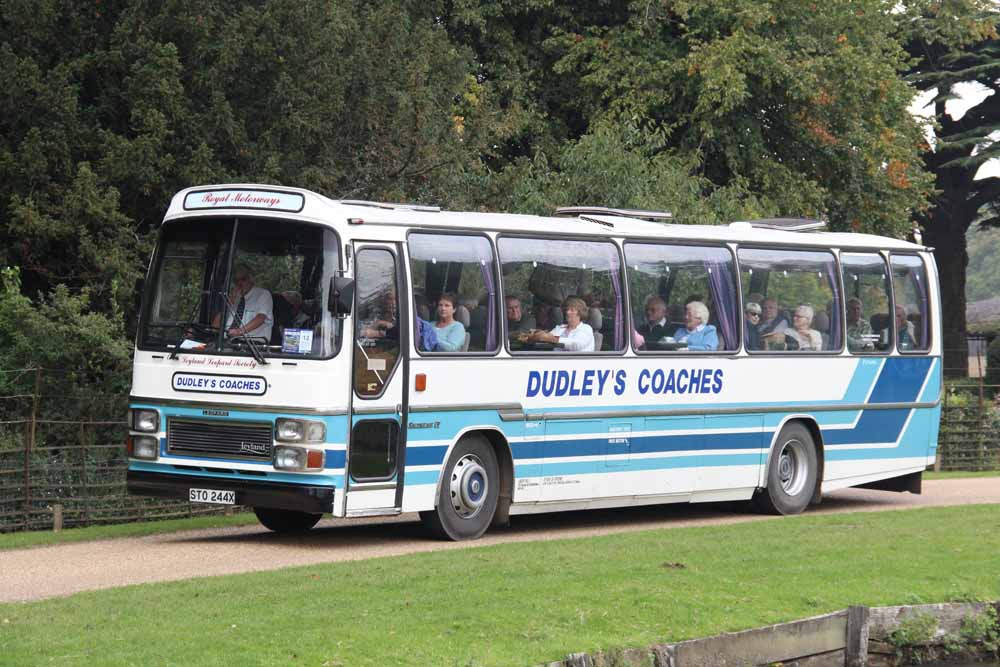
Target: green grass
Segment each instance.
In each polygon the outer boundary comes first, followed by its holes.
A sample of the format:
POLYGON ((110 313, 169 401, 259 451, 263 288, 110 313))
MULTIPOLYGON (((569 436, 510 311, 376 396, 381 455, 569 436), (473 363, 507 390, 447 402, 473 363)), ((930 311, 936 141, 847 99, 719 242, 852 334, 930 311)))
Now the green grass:
POLYGON ((944 479, 967 478, 994 477, 1000 476, 1000 470, 992 471, 939 471, 941 472, 928 471, 923 474, 923 479, 927 480, 944 479))
POLYGON ((251 513, 242 513, 229 516, 217 515, 191 518, 66 529, 59 532, 43 531, 23 532, 0 534, 0 553, 4 550, 104 539, 142 536, 180 531, 257 524, 257 518, 251 513))
MULTIPOLYGON (((37 603, 0 605, 0 664, 175 665, 532 665, 563 658, 569 652, 619 647, 639 647, 802 618, 858 604, 875 605, 1000 598, 1000 506, 961 507, 823 516, 810 515, 734 525, 659 530, 583 539, 501 545, 91 592, 37 603)), ((122 567, 143 567, 143 563, 122 563, 122 567)))

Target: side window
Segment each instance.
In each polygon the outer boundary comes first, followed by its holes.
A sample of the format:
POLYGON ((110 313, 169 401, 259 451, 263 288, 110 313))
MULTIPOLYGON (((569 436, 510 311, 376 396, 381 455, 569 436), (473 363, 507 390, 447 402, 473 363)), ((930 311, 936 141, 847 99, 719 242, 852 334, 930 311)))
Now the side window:
POLYGON ((504 298, 509 344, 512 351, 548 351, 584 353, 623 350, 626 344, 623 332, 624 304, 619 256, 616 245, 608 242, 511 238, 500 238, 498 245, 504 282, 504 298))
POLYGON ((930 326, 927 278, 926 271, 921 258, 914 256, 893 254, 890 258, 892 269, 893 288, 895 303, 894 324, 898 349, 902 352, 927 351, 930 346, 930 326))
POLYGON ((631 337, 636 351, 668 351, 677 350, 696 351, 735 350, 739 348, 735 270, 732 254, 727 248, 628 243, 625 250, 633 326, 631 337))
POLYGON ((479 236, 412 233, 408 239, 411 271, 414 290, 414 329, 417 348, 421 353, 436 352, 494 352, 498 346, 498 295, 492 248, 487 238, 479 236))
POLYGON ((778 249, 743 249, 738 252, 743 289, 745 345, 749 351, 783 351, 808 352, 837 351, 841 349, 841 299, 835 259, 831 252, 778 249), (753 310, 759 310, 759 317, 747 316, 753 310))
POLYGON ((880 255, 872 253, 841 253, 841 262, 845 299, 847 329, 845 333, 848 350, 855 354, 884 353, 892 349, 892 329, 890 325, 890 284, 885 261, 880 255))
POLYGON ((394 255, 387 250, 375 248, 363 248, 357 252, 355 266, 357 311, 354 362, 355 392, 363 398, 380 396, 397 363, 400 344, 400 323, 398 315, 398 290, 394 255))

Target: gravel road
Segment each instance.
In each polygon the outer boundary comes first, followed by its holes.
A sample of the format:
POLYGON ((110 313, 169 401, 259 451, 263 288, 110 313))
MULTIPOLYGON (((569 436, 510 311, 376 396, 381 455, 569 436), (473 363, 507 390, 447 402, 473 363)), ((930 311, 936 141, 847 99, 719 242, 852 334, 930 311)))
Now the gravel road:
MULTIPOLYGON (((489 533, 473 543, 448 543, 429 539, 414 513, 388 519, 352 520, 327 519, 303 536, 278 536, 259 526, 193 531, 0 552, 0 602, 25 601, 70 595, 77 592, 136 584, 275 569, 320 563, 355 560, 447 549, 466 549, 508 542, 561 539, 641 530, 780 519, 752 514, 739 505, 674 505, 513 517, 511 528, 489 533)), ((922 495, 851 489, 829 493, 812 513, 837 513, 985 503, 1000 504, 1000 477, 925 481, 922 495)))

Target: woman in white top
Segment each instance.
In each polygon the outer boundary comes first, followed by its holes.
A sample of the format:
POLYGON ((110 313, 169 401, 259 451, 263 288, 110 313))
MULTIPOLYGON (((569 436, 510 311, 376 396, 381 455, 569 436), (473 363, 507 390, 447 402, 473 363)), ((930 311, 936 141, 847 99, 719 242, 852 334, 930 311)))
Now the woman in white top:
POLYGON ((583 318, 589 316, 589 307, 585 301, 578 297, 569 297, 564 300, 562 307, 564 313, 565 323, 557 326, 549 332, 541 331, 535 331, 528 338, 528 342, 545 342, 560 344, 563 350, 577 352, 593 352, 595 348, 594 334, 590 325, 583 322, 583 318))
POLYGON ((798 349, 804 351, 821 351, 823 347, 821 332, 811 328, 815 312, 812 307, 804 304, 796 308, 793 315, 793 328, 786 329, 784 332, 787 339, 793 339, 798 345, 798 349))

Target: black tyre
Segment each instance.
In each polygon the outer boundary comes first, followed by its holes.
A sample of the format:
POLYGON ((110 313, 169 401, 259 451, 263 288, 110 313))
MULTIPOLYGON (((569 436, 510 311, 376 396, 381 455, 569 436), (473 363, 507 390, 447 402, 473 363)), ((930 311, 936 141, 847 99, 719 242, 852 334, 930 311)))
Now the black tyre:
POLYGON ((462 439, 454 448, 443 470, 436 510, 421 512, 420 516, 427 527, 438 537, 455 541, 479 538, 487 529, 495 514, 499 492, 499 482, 498 465, 495 453, 486 439, 480 436, 469 436, 462 439))
POLYGON ((787 424, 780 433, 769 460, 766 481, 766 488, 760 490, 754 497, 754 507, 759 511, 772 514, 791 515, 800 513, 806 509, 812 498, 816 487, 818 466, 814 441, 808 429, 800 423, 787 424))
POLYGON ((320 520, 322 514, 318 514, 289 510, 255 507, 254 512, 261 524, 270 530, 279 533, 296 533, 308 531, 320 520))

